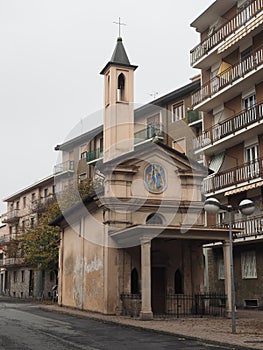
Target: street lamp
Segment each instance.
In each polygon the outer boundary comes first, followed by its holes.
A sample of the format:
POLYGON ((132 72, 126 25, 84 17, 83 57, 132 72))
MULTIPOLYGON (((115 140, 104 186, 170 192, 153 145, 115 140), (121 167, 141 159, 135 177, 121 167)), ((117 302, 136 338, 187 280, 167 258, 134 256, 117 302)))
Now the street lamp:
POLYGON ((238 206, 227 205, 223 205, 215 198, 208 198, 204 204, 204 208, 206 212, 212 214, 216 214, 220 209, 224 210, 228 212, 229 237, 230 245, 230 273, 231 295, 231 303, 232 325, 232 333, 236 333, 235 307, 235 293, 234 280, 233 257, 233 248, 232 225, 232 212, 240 210, 242 214, 247 216, 253 214, 255 208, 254 204, 251 200, 247 199, 242 200, 238 206))

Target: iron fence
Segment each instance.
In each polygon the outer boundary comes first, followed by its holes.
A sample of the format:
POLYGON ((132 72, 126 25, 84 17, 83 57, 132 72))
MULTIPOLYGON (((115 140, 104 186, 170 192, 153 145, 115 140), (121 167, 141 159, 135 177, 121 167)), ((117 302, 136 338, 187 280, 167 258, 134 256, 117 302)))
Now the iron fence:
MULTIPOLYGON (((154 312, 154 317, 163 317, 161 318, 172 317, 176 318, 191 317, 216 316, 223 317, 227 314, 225 312, 226 304, 226 294, 215 293, 209 292, 211 293, 189 294, 169 294, 163 297, 165 299, 164 302, 165 308, 164 312, 154 312)), ((140 315, 141 307, 141 294, 121 294, 122 308, 122 315, 126 316, 137 317, 140 315)))

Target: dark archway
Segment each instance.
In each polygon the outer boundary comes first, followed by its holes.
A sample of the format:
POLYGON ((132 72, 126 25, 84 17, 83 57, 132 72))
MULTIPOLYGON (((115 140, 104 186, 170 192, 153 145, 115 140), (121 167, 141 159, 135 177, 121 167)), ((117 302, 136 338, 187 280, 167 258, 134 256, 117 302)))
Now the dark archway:
POLYGON ((139 292, 139 278, 138 273, 136 268, 133 268, 133 269, 131 273, 131 294, 138 294, 139 292))
POLYGON ((177 269, 175 273, 174 280, 174 290, 175 294, 182 294, 184 293, 183 288, 183 278, 181 273, 179 269, 177 269))
POLYGON ((118 101, 124 101, 125 99, 125 77, 123 73, 121 73, 118 77, 118 101))

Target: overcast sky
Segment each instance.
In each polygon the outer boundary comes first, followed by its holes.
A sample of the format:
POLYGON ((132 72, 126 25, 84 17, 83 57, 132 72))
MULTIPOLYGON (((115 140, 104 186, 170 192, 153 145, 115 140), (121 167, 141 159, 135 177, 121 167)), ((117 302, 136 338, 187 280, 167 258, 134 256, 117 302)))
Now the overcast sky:
MULTIPOLYGON (((170 0, 159 1, 155 0, 113 0, 109 1, 69 0, 0 0, 0 91, 1 135, 0 139, 1 155, 0 198, 2 199, 30 185, 34 182, 52 174, 54 165, 57 161, 58 153, 54 151, 54 146, 64 141, 68 134, 81 120, 103 107, 103 77, 98 73, 110 59, 118 37, 118 26, 112 23, 120 18, 127 25, 122 27, 123 42, 131 63, 139 66, 135 73, 135 103, 145 103, 152 100, 151 93, 157 92, 159 97, 188 83, 190 78, 199 72, 190 68, 189 52, 199 41, 199 35, 189 24, 211 4, 214 0, 186 0, 182 1, 170 0)), ((0 212, 5 212, 5 205, 0 203, 0 212)), ((93 121, 92 125, 100 121, 93 121)))

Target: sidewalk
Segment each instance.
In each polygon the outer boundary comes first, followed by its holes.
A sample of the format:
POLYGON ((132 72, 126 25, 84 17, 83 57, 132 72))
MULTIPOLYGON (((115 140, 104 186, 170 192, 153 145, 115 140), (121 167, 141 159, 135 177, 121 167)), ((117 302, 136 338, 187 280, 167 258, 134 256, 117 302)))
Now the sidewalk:
POLYGON ((75 315, 83 316, 107 322, 111 322, 126 326, 166 333, 188 338, 206 340, 212 343, 227 345, 228 344, 230 350, 232 345, 239 346, 245 349, 259 349, 263 350, 263 311, 253 310, 238 310, 237 313, 236 325, 237 333, 232 335, 231 330, 231 319, 221 318, 189 318, 143 321, 133 318, 121 316, 108 316, 90 312, 73 309, 56 305, 40 305, 39 308, 46 310, 63 312, 75 315))

